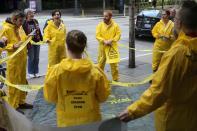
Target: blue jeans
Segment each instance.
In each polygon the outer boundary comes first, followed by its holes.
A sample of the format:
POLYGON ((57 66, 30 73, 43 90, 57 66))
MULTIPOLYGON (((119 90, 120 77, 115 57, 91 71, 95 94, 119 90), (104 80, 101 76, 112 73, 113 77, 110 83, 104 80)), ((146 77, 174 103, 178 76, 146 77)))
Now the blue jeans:
POLYGON ((32 45, 28 50, 28 73, 31 74, 37 74, 39 71, 39 66, 38 68, 39 60, 40 46, 38 45, 32 45))

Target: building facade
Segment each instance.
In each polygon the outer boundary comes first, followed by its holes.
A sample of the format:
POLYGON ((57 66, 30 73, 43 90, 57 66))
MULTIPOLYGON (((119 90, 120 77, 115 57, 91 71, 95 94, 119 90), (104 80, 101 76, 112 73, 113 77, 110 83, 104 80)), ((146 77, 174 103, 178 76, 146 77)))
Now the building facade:
POLYGON ((30 7, 35 7, 37 11, 45 10, 58 9, 73 9, 77 7, 77 8, 82 9, 93 9, 98 8, 103 9, 103 8, 107 9, 118 10, 122 11, 123 9, 124 4, 125 0, 1 0, 0 8, 0 12, 7 12, 18 9, 22 9, 30 7))

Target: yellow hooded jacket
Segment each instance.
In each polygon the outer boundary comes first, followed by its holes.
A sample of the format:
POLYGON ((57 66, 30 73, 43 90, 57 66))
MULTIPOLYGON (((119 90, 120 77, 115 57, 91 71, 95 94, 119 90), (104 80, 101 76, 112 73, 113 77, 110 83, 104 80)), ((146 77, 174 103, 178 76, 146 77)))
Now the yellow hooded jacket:
POLYGON ((79 60, 67 58, 62 60, 59 64, 53 66, 48 68, 47 74, 45 78, 44 91, 44 96, 47 101, 51 102, 56 103, 57 121, 57 125, 60 127, 72 126, 77 125, 93 122, 101 120, 100 108, 99 103, 104 102, 108 97, 110 93, 110 89, 108 81, 104 73, 98 68, 93 66, 90 60, 86 59, 77 59, 79 60))
POLYGON ((196 97, 197 91, 197 43, 197 37, 190 37, 182 34, 182 38, 176 41, 176 43, 169 51, 165 53, 161 61, 161 65, 160 65, 158 70, 155 74, 153 78, 152 84, 142 95, 139 100, 132 104, 128 108, 130 115, 136 118, 143 116, 155 110, 155 122, 157 131, 195 131, 197 128, 197 101, 196 97))
POLYGON ((99 52, 98 60, 99 62, 101 58, 102 60, 102 57, 107 57, 107 63, 118 63, 120 61, 118 47, 118 43, 117 43, 120 39, 121 35, 121 31, 119 25, 115 22, 112 19, 110 25, 105 24, 104 22, 100 22, 96 28, 96 38, 99 42, 99 48, 98 52, 99 52), (107 46, 103 44, 104 40, 112 40, 112 46, 107 46), (106 56, 103 56, 104 55, 106 56))
MULTIPOLYGON (((6 76, 8 81, 14 84, 27 84, 26 75, 26 67, 27 53, 27 49, 25 48, 20 52, 13 58, 7 61, 7 65, 6 76)), ((19 33, 19 37, 16 36, 16 26, 8 22, 4 22, 3 25, 3 29, 0 37, 4 36, 7 37, 8 41, 7 46, 4 48, 7 50, 8 54, 8 56, 13 54, 13 53, 17 50, 13 48, 13 45, 19 42, 20 41, 25 41, 27 37, 21 25, 18 31, 19 33)), ((15 108, 17 108, 19 104, 23 104, 25 101, 26 93, 15 88, 11 87, 9 87, 9 103, 15 108)))
MULTIPOLYGON (((165 51, 169 50, 174 40, 173 31, 174 33, 173 28, 174 28, 174 24, 170 19, 166 26, 165 25, 163 21, 161 19, 160 21, 156 23, 157 24, 153 27, 152 32, 152 34, 155 39, 155 41, 154 45, 153 50, 158 50, 165 51), (161 37, 159 36, 164 36, 167 38, 161 37)), ((160 63, 160 61, 163 55, 163 53, 157 52, 153 52, 153 63, 152 65, 153 71, 157 70, 160 63)))
POLYGON ((54 24, 53 20, 49 20, 51 21, 48 21, 48 25, 47 26, 44 30, 44 41, 50 41, 49 45, 48 62, 49 67, 56 64, 60 63, 61 60, 66 57, 66 52, 65 48, 66 49, 65 45, 66 35, 66 28, 64 24, 63 23, 63 22, 61 23, 59 27, 58 27, 54 24))

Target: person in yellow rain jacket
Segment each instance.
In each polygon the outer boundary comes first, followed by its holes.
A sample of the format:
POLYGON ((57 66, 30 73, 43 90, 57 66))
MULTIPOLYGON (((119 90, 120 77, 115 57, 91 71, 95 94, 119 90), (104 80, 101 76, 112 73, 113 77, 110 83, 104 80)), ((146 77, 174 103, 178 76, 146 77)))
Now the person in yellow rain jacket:
MULTIPOLYGON (((11 18, 9 18, 4 22, 2 32, 0 37, 1 39, 3 35, 4 36, 7 38, 7 45, 5 48, 8 53, 8 56, 12 55, 16 50, 20 47, 21 43, 25 41, 27 37, 21 25, 22 25, 24 17, 24 14, 19 11, 16 11, 12 13, 11 18)), ((27 84, 26 75, 26 67, 27 51, 25 47, 21 52, 20 52, 13 58, 7 61, 7 69, 6 74, 7 80, 13 84, 27 84)), ((19 90, 13 87, 10 87, 9 85, 9 96, 8 100, 10 105, 13 107, 18 109, 19 111, 19 108, 33 108, 33 106, 29 104, 25 103, 25 100, 27 93, 19 90)))
POLYGON ((170 11, 166 10, 164 11, 162 11, 162 19, 158 22, 156 24, 153 28, 152 30, 152 34, 155 39, 154 47, 153 48, 153 53, 152 68, 153 72, 156 72, 158 68, 162 57, 164 53, 158 52, 157 52, 158 50, 162 51, 166 51, 169 50, 173 42, 174 38, 173 34, 174 32, 173 27, 174 29, 174 23, 170 20, 169 19, 170 15, 170 11))
POLYGON ((78 30, 74 30, 69 32, 66 39, 67 49, 67 54, 68 58, 63 59, 59 64, 49 67, 47 74, 45 78, 44 89, 44 96, 47 101, 58 104, 56 105, 57 119, 57 123, 58 127, 62 127, 78 125, 99 121, 101 120, 101 116, 99 103, 104 102, 108 97, 110 93, 110 89, 108 81, 105 75, 101 69, 96 66, 94 66, 92 62, 87 58, 83 58, 82 55, 87 43, 87 39, 84 33, 78 30))
POLYGON ((60 18, 61 18, 61 12, 59 10, 55 10, 52 12, 52 16, 53 18, 47 22, 47 25, 44 30, 44 41, 46 41, 48 43, 49 47, 48 59, 48 63, 49 67, 56 64, 60 63, 61 60, 66 57, 65 47, 66 29, 66 28, 63 22, 60 18))
POLYGON ((196 97, 197 91, 197 43, 197 21, 196 17, 197 7, 197 3, 194 1, 185 1, 180 9, 176 15, 175 22, 180 20, 181 26, 182 31, 183 29, 184 34, 174 42, 177 43, 168 51, 164 55, 161 61, 158 71, 154 74, 152 84, 142 95, 139 100, 130 105, 126 110, 119 115, 120 120, 127 122, 136 119, 145 115, 155 110, 155 123, 156 131, 196 131, 197 127, 197 101, 196 97))
POLYGON ((121 34, 120 28, 119 26, 116 22, 112 20, 112 12, 110 11, 105 11, 104 13, 104 17, 103 22, 101 22, 97 25, 96 30, 96 39, 97 39, 99 43, 98 56, 98 65, 103 71, 105 66, 106 61, 107 59, 107 63, 110 63, 112 75, 112 77, 114 81, 118 81, 119 80, 118 63, 120 61, 118 47, 118 43, 116 43, 120 40, 121 34))

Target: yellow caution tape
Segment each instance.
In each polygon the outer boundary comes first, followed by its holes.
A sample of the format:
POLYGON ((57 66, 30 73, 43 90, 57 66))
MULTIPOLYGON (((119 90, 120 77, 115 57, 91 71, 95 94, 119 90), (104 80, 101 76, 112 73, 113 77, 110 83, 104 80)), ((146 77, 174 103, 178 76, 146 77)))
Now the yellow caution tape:
POLYGON ((0 74, 0 82, 2 82, 8 86, 14 87, 22 91, 29 92, 36 90, 38 90, 42 88, 44 86, 42 85, 16 85, 11 83, 6 79, 2 76, 0 74))
POLYGON ((153 75, 151 75, 149 76, 142 81, 138 82, 135 83, 135 82, 126 83, 124 82, 125 83, 121 82, 120 82, 113 81, 109 84, 116 85, 124 87, 133 87, 137 86, 142 85, 149 82, 151 79, 152 81, 153 75))
POLYGON ((42 41, 36 42, 32 40, 29 42, 33 45, 43 45, 47 43, 46 41, 42 41))
POLYGON ((156 52, 165 53, 167 51, 155 50, 143 50, 129 47, 129 46, 122 44, 119 43, 118 46, 126 48, 132 50, 146 52, 156 52))
POLYGON ((111 104, 118 104, 127 102, 131 102, 132 100, 131 99, 127 97, 128 98, 117 98, 119 99, 116 98, 109 101, 106 102, 109 102, 111 104))
POLYGON ((5 62, 10 59, 11 59, 15 56, 22 50, 23 50, 30 41, 32 38, 32 36, 29 36, 26 41, 22 43, 22 44, 13 54, 2 59, 0 59, 0 64, 4 63, 5 62))

